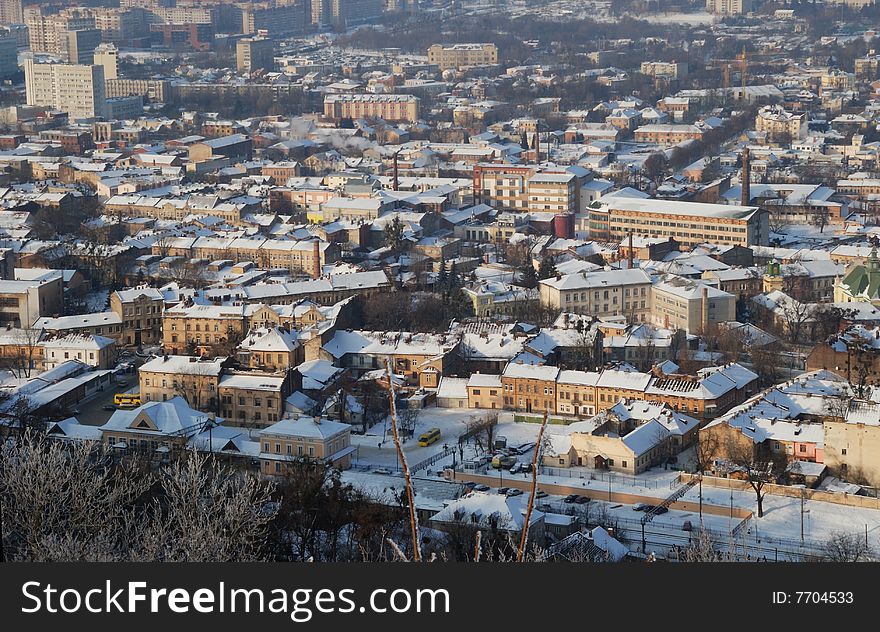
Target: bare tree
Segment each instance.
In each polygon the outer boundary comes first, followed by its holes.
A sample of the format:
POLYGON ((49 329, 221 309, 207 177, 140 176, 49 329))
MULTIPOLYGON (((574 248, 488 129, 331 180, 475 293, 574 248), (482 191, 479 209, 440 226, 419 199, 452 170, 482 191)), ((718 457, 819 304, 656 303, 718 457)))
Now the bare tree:
POLYGON ((734 466, 734 470, 744 475, 756 495, 757 509, 757 518, 763 517, 763 503, 765 496, 764 488, 768 484, 774 484, 785 471, 786 463, 785 455, 773 453, 768 446, 752 444, 750 440, 735 442, 731 440, 728 444, 726 452, 728 461, 734 466))
POLYGON ((679 550, 677 556, 678 561, 687 562, 716 562, 721 559, 716 549, 716 545, 710 534, 706 531, 701 529, 691 538, 687 546, 679 550))
MULTIPOLYGON (((64 556, 77 549, 74 543, 100 542, 106 545, 130 544, 125 541, 124 526, 131 504, 146 493, 151 484, 150 478, 129 475, 130 471, 123 469, 113 469, 109 455, 98 447, 86 443, 66 444, 47 441, 28 430, 19 439, 4 441, 0 463, 0 477, 4 524, 3 540, 8 557, 14 560, 45 561, 76 561, 64 556), (59 550, 58 543, 66 542, 59 550)), ((76 559, 90 559, 84 555, 76 559)))
POLYGON ((225 469, 214 458, 187 453, 156 476, 149 470, 118 463, 102 445, 89 442, 71 443, 43 439, 31 432, 4 442, 0 472, 0 491, 4 513, 4 543, 12 559, 35 561, 247 561, 262 559, 267 525, 276 511, 269 502, 271 488, 252 475, 225 469))
POLYGON ((476 446, 480 453, 491 451, 494 446, 496 429, 498 421, 498 411, 490 411, 481 416, 471 416, 470 420, 467 422, 465 435, 472 438, 476 446))
POLYGON ((415 505, 415 494, 405 453, 402 448, 398 428, 395 387, 390 357, 386 363, 388 386, 388 393, 392 434, 396 450, 399 458, 404 479, 410 522, 413 553, 413 561, 418 562, 422 561, 421 540, 420 530, 415 505))
POLYGON ((30 378, 32 371, 36 368, 37 362, 38 344, 42 337, 42 330, 27 325, 15 330, 13 338, 18 348, 18 354, 12 359, 11 368, 18 378, 30 378))
POLYGON ((869 556, 869 548, 867 543, 861 534, 847 534, 834 532, 824 546, 824 554, 821 559, 830 562, 851 562, 866 561, 869 556))

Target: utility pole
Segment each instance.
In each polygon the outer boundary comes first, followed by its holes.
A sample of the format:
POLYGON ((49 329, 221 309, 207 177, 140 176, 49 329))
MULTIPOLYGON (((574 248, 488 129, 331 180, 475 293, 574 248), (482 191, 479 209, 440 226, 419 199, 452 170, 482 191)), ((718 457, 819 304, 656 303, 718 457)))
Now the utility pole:
POLYGON ((805 500, 804 495, 804 491, 802 488, 801 493, 801 536, 802 546, 804 543, 804 506, 805 500))

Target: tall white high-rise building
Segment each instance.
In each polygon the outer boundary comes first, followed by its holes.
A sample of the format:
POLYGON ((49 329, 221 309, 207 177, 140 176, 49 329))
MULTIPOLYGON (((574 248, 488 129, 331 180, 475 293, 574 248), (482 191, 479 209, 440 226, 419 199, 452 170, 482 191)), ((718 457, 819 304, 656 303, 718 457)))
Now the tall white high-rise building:
POLYGON ((114 44, 108 43, 103 43, 96 48, 94 52, 94 64, 103 67, 105 80, 112 80, 118 78, 118 49, 114 44))
POLYGON ((106 103, 104 71, 103 66, 47 63, 36 63, 32 60, 25 60, 25 71, 26 95, 28 105, 51 107, 68 113, 71 119, 95 118, 104 116, 106 103))

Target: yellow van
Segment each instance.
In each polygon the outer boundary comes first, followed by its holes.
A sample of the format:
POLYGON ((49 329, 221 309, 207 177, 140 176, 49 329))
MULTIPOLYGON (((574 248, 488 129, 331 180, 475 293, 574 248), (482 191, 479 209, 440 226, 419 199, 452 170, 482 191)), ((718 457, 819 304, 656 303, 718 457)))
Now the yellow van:
POLYGON ((418 441, 418 445, 422 447, 428 446, 438 441, 441 436, 441 432, 439 428, 433 428, 420 435, 418 441))
POLYGON ((141 399, 139 394, 125 393, 119 393, 114 396, 114 404, 120 408, 135 408, 141 405, 141 399))

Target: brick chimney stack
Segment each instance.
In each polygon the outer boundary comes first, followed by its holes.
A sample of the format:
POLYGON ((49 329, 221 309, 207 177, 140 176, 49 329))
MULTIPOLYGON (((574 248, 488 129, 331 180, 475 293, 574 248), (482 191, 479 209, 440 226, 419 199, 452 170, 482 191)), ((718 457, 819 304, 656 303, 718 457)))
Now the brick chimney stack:
POLYGON ((322 275, 322 268, 320 252, 320 240, 316 239, 313 242, 313 250, 312 273, 312 278, 319 279, 322 275))
POLYGON ((741 188, 741 206, 749 206, 751 201, 750 190, 750 151, 746 146, 742 152, 741 188))

